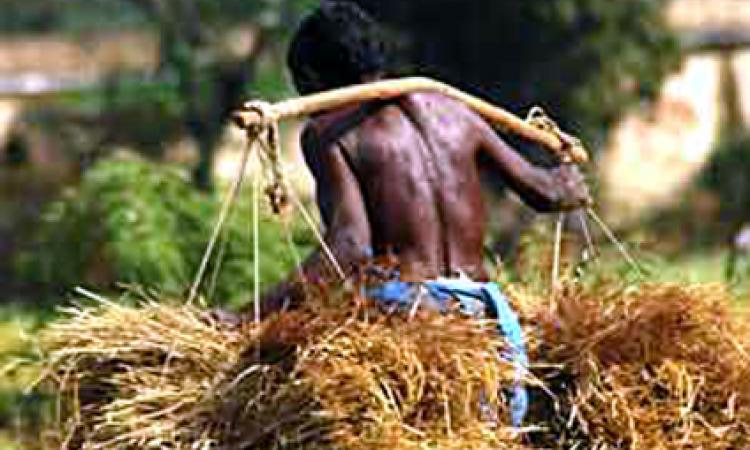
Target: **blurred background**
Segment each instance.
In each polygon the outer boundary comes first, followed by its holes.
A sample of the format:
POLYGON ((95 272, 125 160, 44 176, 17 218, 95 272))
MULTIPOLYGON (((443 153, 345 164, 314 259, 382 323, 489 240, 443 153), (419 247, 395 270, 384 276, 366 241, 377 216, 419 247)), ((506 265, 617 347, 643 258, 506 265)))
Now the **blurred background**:
MULTIPOLYGON (((193 278, 219 209, 222 192, 238 171, 244 136, 228 124, 229 113, 250 98, 277 100, 295 95, 284 67, 286 46, 300 19, 320 3, 315 0, 4 0, 0 24, 0 349, 7 363, 0 377, 0 448, 31 448, 48 399, 23 393, 36 374, 17 369, 16 362, 34 354, 27 336, 56 314, 55 307, 70 301, 75 285, 106 292, 183 294, 193 278)), ((429 74, 487 98, 523 116, 532 106, 541 105, 563 128, 582 137, 595 157, 587 173, 605 220, 619 232, 653 279, 727 283, 739 293, 745 292, 750 268, 750 76, 750 0, 411 0, 354 0, 384 24, 394 50, 395 74, 429 74)), ((502 270, 509 279, 530 281, 551 247, 553 219, 537 217, 511 196, 493 195, 493 232, 487 244, 488 258, 503 261, 502 270)), ((237 306, 251 299, 253 255, 249 196, 244 192, 222 239, 220 264, 213 264, 203 292, 206 303, 237 306)), ((297 218, 282 224, 266 213, 261 228, 262 280, 265 286, 280 279, 315 243, 312 233, 297 218)), ((297 142, 300 124, 288 123, 282 127, 285 157, 294 186, 309 202, 313 187, 300 158, 297 142)), ((627 277, 619 259, 598 270, 627 277)), ((522 152, 535 159, 538 150, 507 136, 522 152)), ((573 236, 581 225, 569 223, 573 236)))

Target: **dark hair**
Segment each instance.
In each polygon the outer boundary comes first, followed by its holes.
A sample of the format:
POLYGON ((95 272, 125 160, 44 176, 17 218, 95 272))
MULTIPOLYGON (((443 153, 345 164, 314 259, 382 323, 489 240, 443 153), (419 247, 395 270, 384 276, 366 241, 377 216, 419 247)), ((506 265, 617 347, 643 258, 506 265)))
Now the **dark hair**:
POLYGON ((288 63, 295 86, 301 94, 305 94, 345 86, 362 82, 363 76, 380 73, 386 71, 386 52, 381 30, 370 16, 353 3, 342 1, 324 1, 320 7, 303 21, 291 43, 288 55, 288 63))

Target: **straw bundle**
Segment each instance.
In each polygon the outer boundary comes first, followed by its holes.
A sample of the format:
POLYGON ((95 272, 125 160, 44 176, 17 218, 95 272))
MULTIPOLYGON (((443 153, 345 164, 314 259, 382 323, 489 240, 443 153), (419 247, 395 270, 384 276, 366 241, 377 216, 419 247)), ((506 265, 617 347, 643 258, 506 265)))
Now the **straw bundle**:
POLYGON ((536 443, 546 447, 579 448, 690 448, 713 449, 746 448, 750 445, 750 344, 747 321, 739 320, 729 307, 729 296, 722 286, 685 286, 649 284, 629 290, 601 288, 594 292, 572 288, 554 300, 551 310, 540 307, 528 317, 536 326, 539 342, 532 360, 543 361, 553 368, 536 370, 558 398, 546 403, 547 411, 537 411, 537 417, 549 427, 547 433, 535 437, 536 443))
MULTIPOLYGON (((522 441, 509 431, 502 388, 513 382, 513 367, 498 357, 504 346, 491 324, 423 312, 410 319, 373 310, 354 297, 317 295, 301 310, 273 316, 258 327, 232 327, 211 321, 197 308, 150 303, 133 308, 105 302, 94 308, 73 308, 68 319, 49 328, 43 336, 51 382, 64 401, 61 439, 67 448, 428 448, 455 449, 523 448, 522 441)), ((546 385, 533 392, 529 423, 541 430, 527 433, 524 444, 545 448, 745 448, 750 446, 750 347, 747 326, 729 311, 727 293, 717 286, 685 287, 670 285, 645 285, 627 290, 602 287, 595 289, 570 287, 551 300, 510 286, 509 293, 527 325, 534 372, 546 385)))
POLYGON ((196 308, 147 303, 135 309, 106 302, 94 309, 76 308, 69 311, 70 318, 49 328, 43 336, 52 383, 65 400, 67 421, 62 422, 61 445, 68 448, 424 448, 424 444, 448 448, 519 448, 510 432, 499 423, 505 416, 498 386, 509 385, 514 376, 513 367, 498 356, 503 347, 492 325, 426 313, 412 320, 380 313, 340 298, 344 304, 310 303, 305 310, 290 312, 269 319, 259 327, 231 327, 211 322, 196 308))

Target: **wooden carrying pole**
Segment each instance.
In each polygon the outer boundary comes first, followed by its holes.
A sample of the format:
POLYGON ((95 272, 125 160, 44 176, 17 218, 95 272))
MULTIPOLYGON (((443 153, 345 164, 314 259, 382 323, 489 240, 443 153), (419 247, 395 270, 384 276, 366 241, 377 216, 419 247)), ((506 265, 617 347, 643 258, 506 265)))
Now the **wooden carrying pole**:
POLYGON ((247 103, 244 108, 234 114, 234 121, 240 128, 247 129, 286 119, 300 117, 335 109, 353 103, 377 100, 387 100, 418 91, 431 91, 443 94, 465 104, 494 125, 541 145, 554 153, 565 162, 587 163, 589 159, 587 152, 579 140, 562 132, 549 120, 543 120, 542 124, 524 120, 505 110, 439 81, 423 77, 412 77, 407 78, 379 81, 332 90, 287 100, 273 104, 256 101, 247 103))

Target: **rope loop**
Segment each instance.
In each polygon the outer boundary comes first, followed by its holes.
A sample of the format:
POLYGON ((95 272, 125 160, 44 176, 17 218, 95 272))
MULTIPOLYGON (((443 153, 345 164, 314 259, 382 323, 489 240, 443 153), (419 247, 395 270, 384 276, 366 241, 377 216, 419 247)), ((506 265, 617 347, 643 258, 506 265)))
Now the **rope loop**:
POLYGON ((573 155, 581 152, 585 152, 582 141, 578 138, 562 131, 558 124, 550 117, 542 107, 537 105, 532 107, 529 111, 525 120, 528 124, 542 130, 556 135, 563 145, 559 155, 563 163, 571 163, 577 159, 573 155))
POLYGON ((244 122, 243 127, 247 130, 248 134, 254 134, 258 135, 273 122, 277 122, 278 118, 273 105, 269 102, 258 100, 253 100, 243 104, 242 111, 252 113, 258 115, 257 119, 253 118, 244 122))

